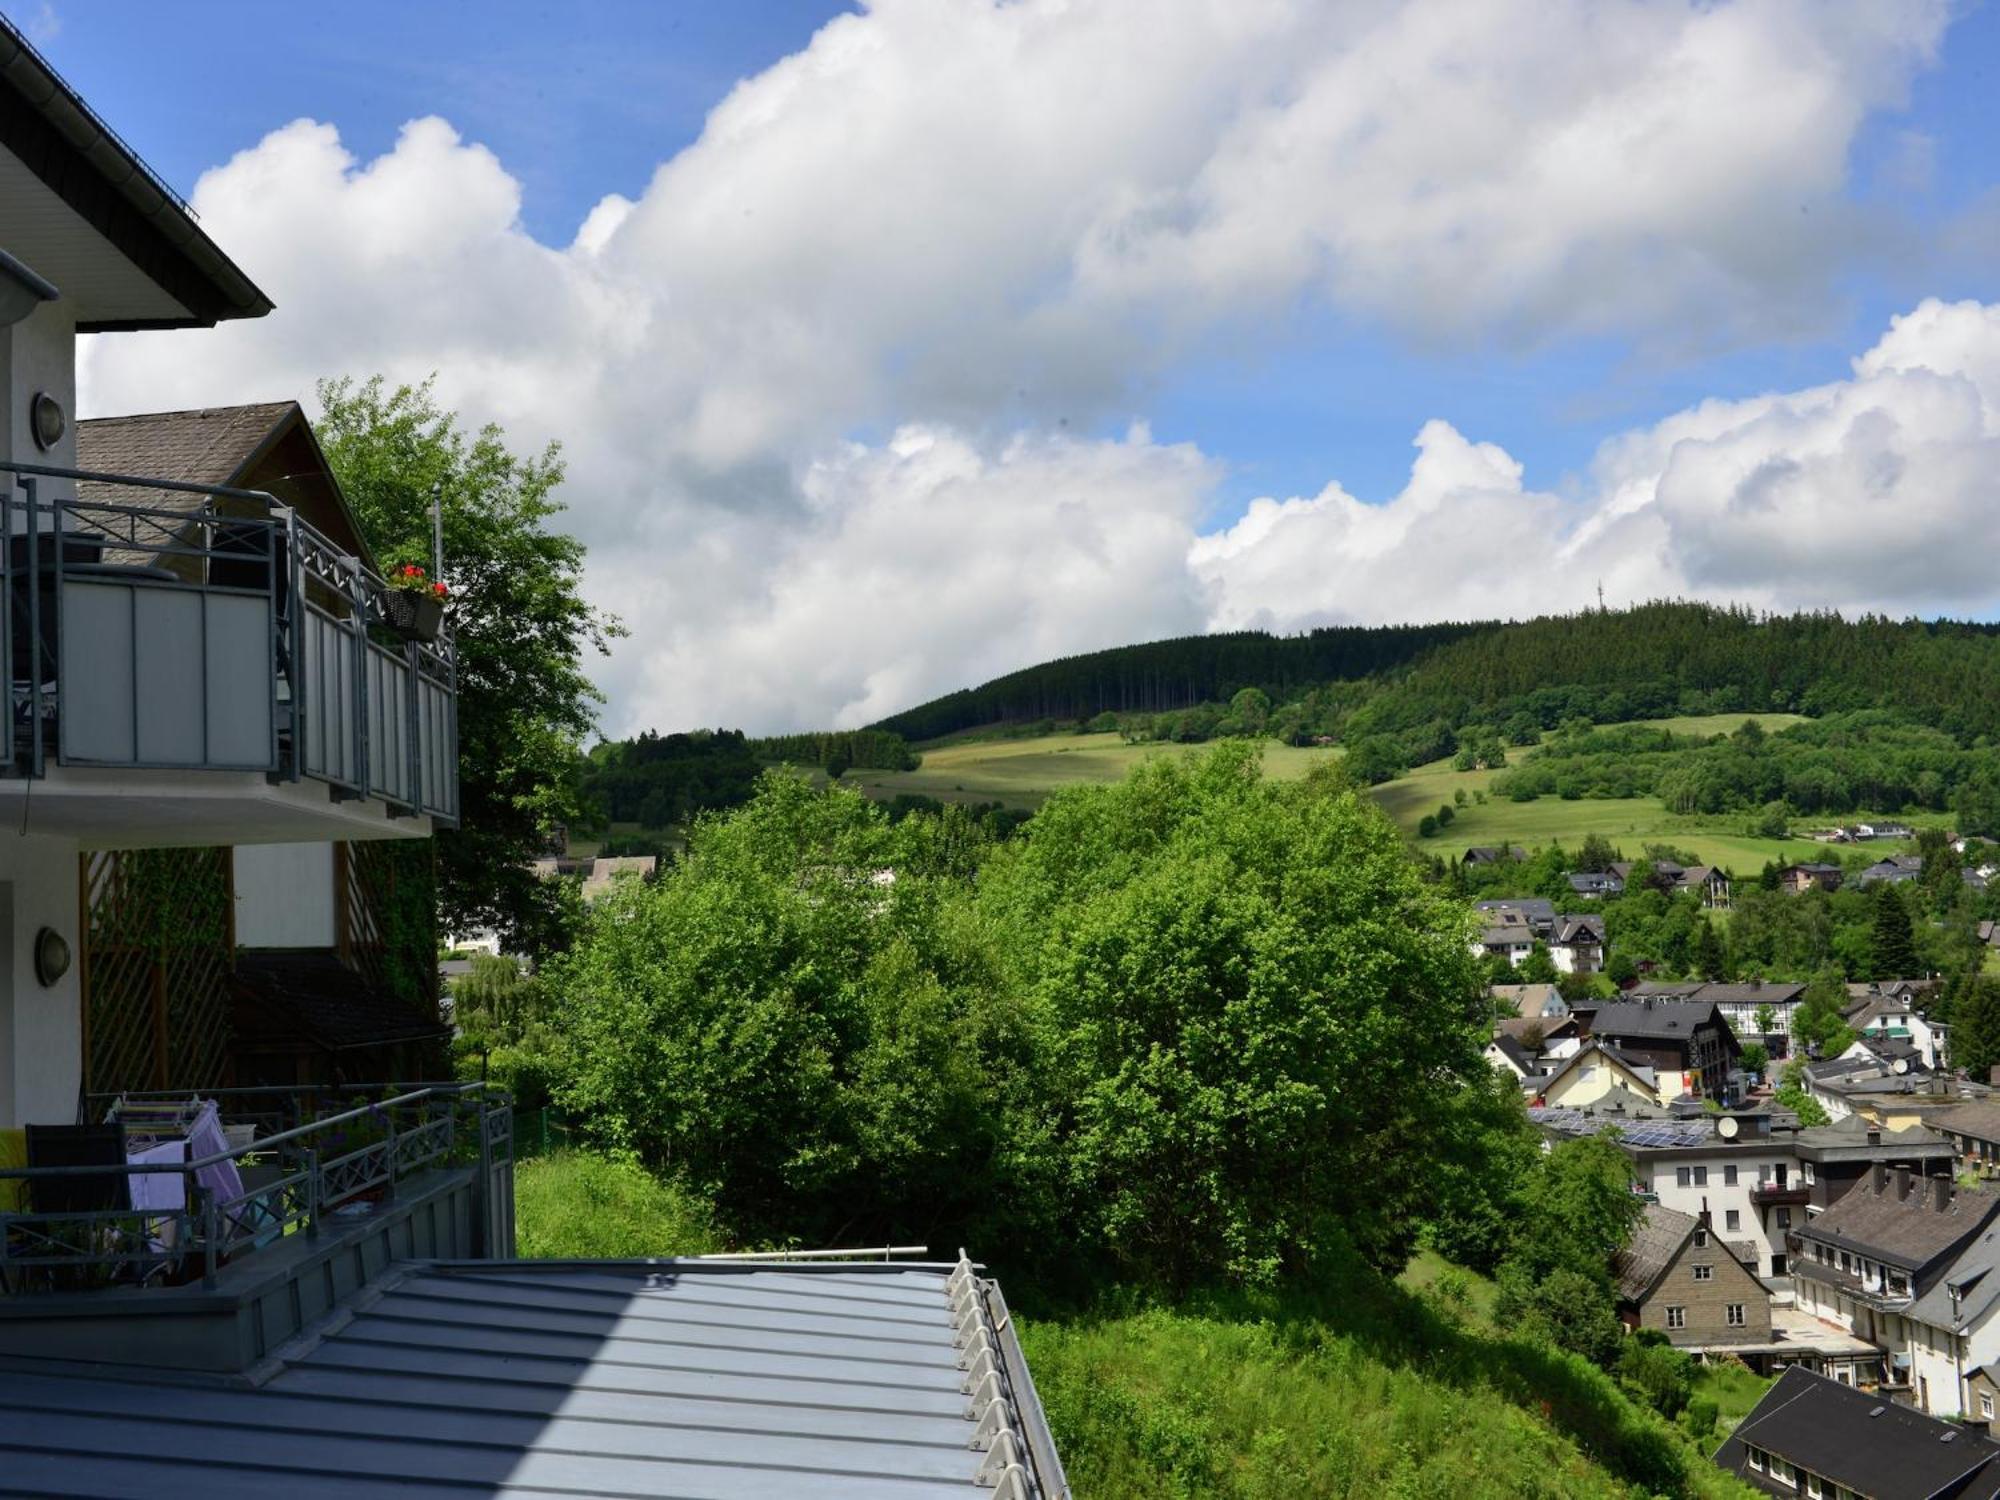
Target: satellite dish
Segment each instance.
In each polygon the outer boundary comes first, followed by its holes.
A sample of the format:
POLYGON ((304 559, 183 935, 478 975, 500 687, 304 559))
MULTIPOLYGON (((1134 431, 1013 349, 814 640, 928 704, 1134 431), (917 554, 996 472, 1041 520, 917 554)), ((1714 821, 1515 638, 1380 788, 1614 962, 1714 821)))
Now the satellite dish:
POLYGON ((1732 1140, 1736 1138, 1740 1129, 1739 1121, 1734 1116, 1723 1116, 1717 1122, 1716 1126, 1717 1134, 1726 1140, 1732 1140))
POLYGON ((1891 1065, 1891 1070, 1895 1075, 1906 1075, 1910 1069, 1910 1063, 1908 1059, 1898 1057, 1891 1065))

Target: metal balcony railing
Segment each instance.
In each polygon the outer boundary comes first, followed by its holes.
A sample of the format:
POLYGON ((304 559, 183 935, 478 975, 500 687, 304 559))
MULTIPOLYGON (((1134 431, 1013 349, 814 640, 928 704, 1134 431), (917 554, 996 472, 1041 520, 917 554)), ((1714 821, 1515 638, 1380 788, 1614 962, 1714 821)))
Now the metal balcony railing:
POLYGON ((243 1143, 205 1152, 189 1147, 181 1161, 0 1168, 0 1199, 21 1205, 0 1215, 0 1295, 122 1287, 214 1284, 219 1268, 293 1234, 314 1238, 344 1209, 393 1200, 399 1187, 416 1173, 453 1165, 476 1167, 489 1244, 512 1254, 512 1113, 506 1092, 482 1083, 385 1085, 374 1098, 347 1091, 260 1089, 117 1095, 105 1113, 138 1115, 180 1102, 213 1100, 223 1122, 242 1127, 243 1143))
POLYGON ((396 638, 385 627, 381 602, 387 582, 265 492, 0 461, 0 659, 9 663, 9 740, 0 775, 41 777, 49 764, 139 769, 260 771, 277 781, 319 780, 341 798, 380 798, 395 813, 457 822, 457 662, 448 633, 435 644, 396 638), (49 480, 88 482, 159 501, 140 505, 90 497, 40 497, 49 480))

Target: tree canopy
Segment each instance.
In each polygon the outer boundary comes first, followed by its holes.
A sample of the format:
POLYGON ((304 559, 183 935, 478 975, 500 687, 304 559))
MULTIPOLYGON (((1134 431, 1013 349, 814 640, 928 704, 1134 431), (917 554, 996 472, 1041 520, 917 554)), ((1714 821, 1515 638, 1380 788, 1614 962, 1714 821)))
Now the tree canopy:
POLYGON ((620 627, 582 598, 583 545, 555 527, 564 506, 554 496, 564 474, 557 445, 526 456, 510 451, 497 425, 466 433, 455 414, 438 406, 429 383, 391 387, 378 377, 321 381, 316 429, 329 461, 383 567, 432 563, 432 496, 440 497, 450 627, 457 645, 461 824, 437 837, 440 916, 454 930, 496 926, 518 952, 545 947, 555 899, 529 867, 556 825, 576 815, 574 768, 598 700, 584 668, 590 652, 603 652, 620 627))
MULTIPOLYGON (((1437 1124, 1471 1088, 1488 1089, 1475 967, 1465 947, 1466 912, 1420 877, 1386 819, 1335 776, 1271 782, 1249 746, 1226 745, 1198 758, 1145 763, 1121 784, 1064 790, 1012 842, 996 843, 960 808, 892 821, 858 793, 769 772, 745 808, 697 820, 685 858, 652 886, 628 885, 601 902, 576 946, 544 971, 559 1004, 559 1099, 611 1144, 685 1177, 745 1233, 973 1243, 1176 1287, 1216 1278, 1267 1282, 1356 1249, 1378 1268, 1398 1269, 1437 1202, 1446 1145, 1437 1124)), ((1466 1204, 1460 1219, 1473 1224, 1493 1212, 1466 1204)))

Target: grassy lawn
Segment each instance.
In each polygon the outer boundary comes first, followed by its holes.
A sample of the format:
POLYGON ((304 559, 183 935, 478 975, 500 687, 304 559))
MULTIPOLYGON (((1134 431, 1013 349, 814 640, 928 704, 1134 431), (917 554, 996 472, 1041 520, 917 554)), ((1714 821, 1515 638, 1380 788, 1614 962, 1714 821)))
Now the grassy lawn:
POLYGON ((1771 1378, 1758 1376, 1739 1363, 1724 1362, 1703 1367, 1697 1378, 1694 1393, 1696 1397, 1707 1397, 1716 1401, 1718 1410, 1718 1435, 1727 1434, 1748 1414, 1773 1383, 1771 1378))

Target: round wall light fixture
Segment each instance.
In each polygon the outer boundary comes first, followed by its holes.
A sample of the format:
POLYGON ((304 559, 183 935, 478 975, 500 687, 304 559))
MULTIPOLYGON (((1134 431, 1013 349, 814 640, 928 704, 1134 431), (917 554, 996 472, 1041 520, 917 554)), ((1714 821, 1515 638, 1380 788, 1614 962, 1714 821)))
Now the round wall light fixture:
POLYGON ((38 392, 32 397, 30 412, 32 433, 38 446, 45 451, 51 449, 62 439, 67 427, 67 418, 63 406, 55 397, 46 392, 38 392))
POLYGON ((43 987, 52 987, 68 972, 71 962, 71 952, 69 943, 52 928, 44 927, 37 932, 33 951, 36 977, 43 987))

